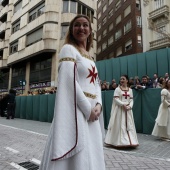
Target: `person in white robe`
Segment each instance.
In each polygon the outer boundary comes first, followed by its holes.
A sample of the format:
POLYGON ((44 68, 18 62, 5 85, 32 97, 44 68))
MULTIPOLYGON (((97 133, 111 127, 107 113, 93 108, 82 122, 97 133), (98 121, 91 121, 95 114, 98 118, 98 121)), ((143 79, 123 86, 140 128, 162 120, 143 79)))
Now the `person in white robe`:
POLYGON ((170 80, 168 80, 167 82, 166 80, 165 86, 161 91, 161 103, 159 107, 158 112, 157 118, 156 118, 154 127, 152 133, 153 136, 161 137, 164 140, 170 140, 170 80))
POLYGON ((103 143, 102 132, 104 128, 103 123, 103 116, 101 112, 102 103, 101 98, 101 89, 97 69, 93 60, 89 53, 93 38, 92 37, 92 30, 90 21, 88 17, 84 15, 78 15, 71 21, 65 44, 62 48, 59 55, 59 63, 58 84, 55 102, 54 117, 48 137, 43 157, 41 161, 40 170, 105 170, 105 166, 103 148, 103 143))
POLYGON ((136 132, 133 115, 132 109, 133 105, 133 94, 132 89, 128 87, 128 76, 126 75, 122 75, 120 79, 120 85, 115 89, 114 93, 112 106, 110 120, 108 126, 108 130, 106 135, 105 142, 106 146, 119 147, 117 148, 124 147, 136 147, 139 145, 136 132))

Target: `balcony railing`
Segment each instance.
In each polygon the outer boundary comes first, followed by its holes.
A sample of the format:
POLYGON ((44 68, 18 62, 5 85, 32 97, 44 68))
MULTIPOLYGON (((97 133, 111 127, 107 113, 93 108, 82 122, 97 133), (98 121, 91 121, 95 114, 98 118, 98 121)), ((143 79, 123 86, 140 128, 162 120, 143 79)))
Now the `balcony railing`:
POLYGON ((151 50, 156 49, 164 48, 165 47, 169 47, 170 45, 170 37, 165 37, 161 39, 160 39, 150 42, 150 48, 151 50))
POLYGON ((165 6, 163 6, 149 13, 149 18, 153 20, 158 19, 156 18, 163 17, 168 18, 169 12, 169 8, 166 4, 165 6))

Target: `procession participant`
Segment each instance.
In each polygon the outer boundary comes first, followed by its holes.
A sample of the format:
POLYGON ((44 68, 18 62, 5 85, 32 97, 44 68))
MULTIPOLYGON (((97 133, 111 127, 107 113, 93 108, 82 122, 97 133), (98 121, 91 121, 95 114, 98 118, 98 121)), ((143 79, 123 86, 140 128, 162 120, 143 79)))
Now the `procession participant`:
POLYGON ((65 43, 60 52, 59 57, 59 65, 58 84, 55 103, 54 116, 43 157, 41 163, 40 170, 105 170, 101 125, 103 129, 102 115, 101 112, 102 107, 101 96, 101 89, 97 71, 95 64, 89 53, 93 39, 92 34, 92 29, 90 21, 88 17, 84 15, 78 15, 71 21, 65 43), (100 123, 99 119, 101 119, 101 124, 100 123))

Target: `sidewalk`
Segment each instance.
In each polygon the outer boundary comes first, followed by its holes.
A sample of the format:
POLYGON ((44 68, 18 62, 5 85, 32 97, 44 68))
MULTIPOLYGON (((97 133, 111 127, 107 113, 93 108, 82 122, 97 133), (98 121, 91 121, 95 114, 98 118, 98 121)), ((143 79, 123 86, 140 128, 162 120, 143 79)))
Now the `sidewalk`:
MULTIPOLYGON (((29 167, 33 166, 35 167, 29 170, 37 170, 40 162, 46 141, 48 132, 51 124, 49 123, 28 120, 20 119, 8 120, 0 117, 0 170, 14 170, 18 169, 23 170, 30 169, 28 168, 23 168, 26 167, 26 163, 29 163, 29 167), (18 165, 24 162, 25 165, 18 165)), ((138 137, 140 145, 137 149, 118 150, 110 148, 104 148, 105 159, 106 165, 106 170, 170 170, 170 142, 160 140, 150 135, 138 134, 138 137)))

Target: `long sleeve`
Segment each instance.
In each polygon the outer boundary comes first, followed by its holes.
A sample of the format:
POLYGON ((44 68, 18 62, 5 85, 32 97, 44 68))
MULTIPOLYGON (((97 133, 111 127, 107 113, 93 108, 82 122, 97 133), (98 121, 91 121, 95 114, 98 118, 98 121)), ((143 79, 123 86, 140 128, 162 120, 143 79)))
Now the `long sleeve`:
POLYGON ((121 97, 119 92, 119 88, 116 88, 115 92, 114 93, 114 101, 117 105, 122 106, 128 104, 127 102, 124 102, 120 100, 120 96, 121 97))
POLYGON ((165 106, 167 107, 170 106, 170 103, 167 99, 167 93, 168 93, 166 89, 163 89, 161 92, 161 101, 164 105, 165 106))
MULTIPOLYGON (((88 120, 90 116, 91 112, 91 105, 87 98, 84 94, 77 80, 76 80, 75 84, 76 90, 76 99, 77 105, 82 112, 86 118, 88 120)), ((73 47, 70 45, 65 45, 61 51, 60 54, 60 60, 62 60, 64 58, 69 56, 71 58, 75 60, 76 63, 76 55, 74 47, 73 47)), ((69 77, 69 78, 65 80, 69 82, 67 82, 65 83, 69 85, 70 84, 70 80, 73 81, 74 79, 73 75, 71 73, 70 76, 69 75, 70 71, 69 69, 67 73, 67 74, 69 77)), ((70 65, 73 65, 73 62, 63 62, 61 66, 59 67, 70 68, 69 64, 70 65)), ((76 74, 77 77, 78 75, 78 74, 74 73, 76 74)), ((74 71, 76 72, 78 70, 74 71)), ((77 78, 78 80, 78 77, 77 78)))
POLYGON ((134 103, 133 100, 133 92, 130 88, 130 100, 129 105, 132 109, 134 103))

